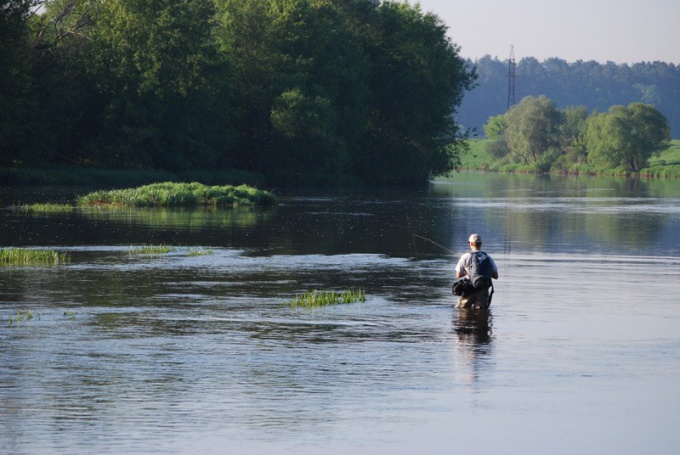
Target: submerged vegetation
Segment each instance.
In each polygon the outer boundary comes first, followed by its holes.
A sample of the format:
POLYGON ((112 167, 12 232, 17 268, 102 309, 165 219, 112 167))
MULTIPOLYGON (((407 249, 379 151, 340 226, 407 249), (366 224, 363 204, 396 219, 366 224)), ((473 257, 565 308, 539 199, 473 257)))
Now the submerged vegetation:
POLYGON ((67 253, 59 252, 52 250, 42 250, 18 248, 6 248, 0 250, 0 266, 13 266, 36 265, 57 265, 70 262, 70 257, 67 253))
POLYGON ((289 302, 291 308, 316 308, 336 304, 346 304, 358 302, 365 302, 366 298, 363 289, 354 288, 341 291, 316 291, 318 290, 308 291, 298 295, 289 302))
POLYGON ((272 193, 246 185, 234 186, 209 186, 199 183, 183 183, 165 182, 147 185, 136 188, 101 191, 97 191, 80 197, 77 202, 79 206, 90 207, 110 206, 127 207, 195 207, 199 206, 224 207, 258 206, 263 207, 275 205, 277 199, 272 193))

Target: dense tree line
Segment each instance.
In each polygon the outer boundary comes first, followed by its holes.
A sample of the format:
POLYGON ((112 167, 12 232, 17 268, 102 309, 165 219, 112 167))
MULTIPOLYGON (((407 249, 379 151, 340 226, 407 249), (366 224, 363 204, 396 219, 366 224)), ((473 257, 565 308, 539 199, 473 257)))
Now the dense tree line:
POLYGON ((651 104, 632 103, 627 106, 615 105, 605 112, 589 114, 583 106, 559 109, 554 101, 544 96, 535 97, 529 96, 522 99, 520 103, 511 107, 507 112, 490 118, 484 128, 489 141, 487 145, 489 153, 494 157, 518 162, 536 171, 555 171, 570 172, 574 164, 582 166, 588 164, 611 169, 620 168, 627 172, 636 173, 647 166, 650 157, 669 146, 670 140, 670 128, 666 117, 651 104))
POLYGON ((466 144, 453 115, 476 76, 447 36, 445 26, 438 17, 404 3, 373 0, 81 0, 0 0, 0 167, 79 166, 179 171, 210 168, 237 169, 266 174, 273 181, 341 182, 350 178, 375 183, 413 183, 450 171, 457 164, 457 154, 466 144))
MULTIPOLYGON (((527 96, 545 96, 562 108, 570 106, 583 106, 590 112, 604 112, 614 105, 627 105, 638 102, 653 105, 669 120, 672 138, 680 138, 680 65, 661 62, 642 62, 631 65, 608 62, 603 64, 593 61, 579 61, 570 63, 558 58, 552 58, 541 62, 529 56, 518 61, 516 66, 515 91, 517 102, 527 96)), ((457 115, 457 120, 460 124, 480 131, 490 117, 505 113, 508 106, 508 62, 487 56, 474 62, 478 78, 478 87, 466 95, 457 115)))

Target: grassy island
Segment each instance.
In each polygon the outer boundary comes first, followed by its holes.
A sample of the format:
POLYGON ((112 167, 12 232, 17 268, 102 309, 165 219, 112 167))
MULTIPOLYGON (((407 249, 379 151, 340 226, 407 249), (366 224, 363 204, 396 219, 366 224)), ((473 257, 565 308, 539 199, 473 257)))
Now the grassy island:
POLYGON ((130 207, 190 207, 205 206, 212 207, 271 206, 276 204, 276 197, 269 192, 246 185, 234 186, 209 186, 198 183, 179 183, 167 182, 147 185, 136 188, 94 192, 78 198, 77 205, 87 207, 109 206, 130 207))

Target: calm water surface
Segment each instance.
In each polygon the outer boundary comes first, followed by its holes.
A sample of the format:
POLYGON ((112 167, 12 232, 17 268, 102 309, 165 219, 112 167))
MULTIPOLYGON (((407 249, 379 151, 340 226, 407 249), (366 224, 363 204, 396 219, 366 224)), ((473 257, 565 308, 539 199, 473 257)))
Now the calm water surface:
POLYGON ((280 206, 268 211, 161 210, 35 215, 8 210, 15 203, 71 201, 80 190, 58 188, 0 189, 0 247, 52 248, 70 253, 73 262, 64 266, 0 268, 0 439, 1 454, 228 454, 369 454, 456 453, 680 453, 680 298, 680 184, 676 181, 644 182, 612 179, 566 179, 464 174, 424 189, 352 192, 301 191, 280 193, 280 206), (480 232, 500 268, 490 313, 466 313, 452 308, 452 269, 471 232, 480 232), (291 309, 286 300, 305 290, 362 287, 368 301, 310 311, 291 309), (162 243, 176 247, 166 255, 130 255, 131 246, 162 243), (29 309, 34 319, 17 321, 29 309), (213 254, 190 255, 197 250, 213 254))

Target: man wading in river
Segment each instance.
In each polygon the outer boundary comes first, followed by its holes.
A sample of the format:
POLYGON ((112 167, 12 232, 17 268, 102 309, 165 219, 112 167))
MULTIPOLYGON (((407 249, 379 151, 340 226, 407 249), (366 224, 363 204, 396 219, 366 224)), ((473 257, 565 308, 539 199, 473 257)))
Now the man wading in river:
POLYGON ((490 304, 490 299, 493 292, 493 288, 492 279, 498 279, 498 272, 496 264, 490 256, 481 250, 482 242, 481 236, 477 234, 472 234, 468 240, 471 251, 462 255, 455 268, 456 276, 458 280, 453 287, 453 294, 460 296, 455 308, 487 308, 490 304))

